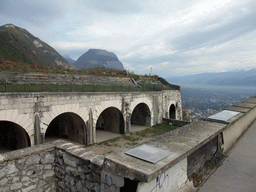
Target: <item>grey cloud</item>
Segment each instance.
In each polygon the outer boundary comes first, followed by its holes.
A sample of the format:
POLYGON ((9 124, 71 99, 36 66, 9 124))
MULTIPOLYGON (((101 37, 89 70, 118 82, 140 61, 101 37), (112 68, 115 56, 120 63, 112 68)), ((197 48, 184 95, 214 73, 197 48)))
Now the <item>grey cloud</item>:
POLYGON ((240 36, 256 29, 256 14, 255 12, 246 16, 237 18, 237 19, 230 23, 212 30, 200 32, 191 32, 174 39, 169 42, 174 48, 175 49, 182 51, 191 50, 191 49, 195 49, 206 46, 212 46, 224 43, 239 37, 240 36))
POLYGON ((25 1, 21 1, 15 0, 17 1, 1 1, 0 4, 0 15, 5 16, 13 17, 14 18, 18 18, 21 20, 25 20, 34 24, 35 25, 43 25, 48 24, 55 20, 60 18, 63 13, 63 11, 59 8, 58 4, 53 2, 53 1, 37 1, 31 0, 25 1))
POLYGON ((110 0, 112 1, 104 0, 106 1, 98 0, 94 0, 89 2, 88 3, 87 1, 85 6, 98 10, 106 12, 110 12, 116 14, 134 13, 139 12, 141 11, 141 7, 139 6, 138 2, 129 0, 124 0, 126 1, 120 0, 110 0))
POLYGON ((165 62, 176 63, 184 63, 188 61, 189 61, 190 57, 185 57, 181 55, 177 54, 178 55, 168 55, 156 57, 150 58, 145 58, 145 59, 138 57, 134 57, 127 59, 121 59, 121 62, 132 63, 134 65, 139 65, 137 64, 143 65, 160 64, 165 62))

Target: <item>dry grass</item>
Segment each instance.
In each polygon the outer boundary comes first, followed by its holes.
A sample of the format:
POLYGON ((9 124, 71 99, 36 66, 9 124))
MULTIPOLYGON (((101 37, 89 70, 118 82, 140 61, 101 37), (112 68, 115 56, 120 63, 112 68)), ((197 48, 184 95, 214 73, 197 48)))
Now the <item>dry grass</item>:
POLYGON ((89 150, 91 150, 99 154, 104 155, 126 148, 130 146, 136 145, 147 141, 151 139, 156 136, 161 135, 168 132, 178 128, 177 126, 164 124, 158 124, 152 127, 148 128, 144 130, 124 135, 108 140, 104 141, 100 143, 91 145, 85 147, 89 150))

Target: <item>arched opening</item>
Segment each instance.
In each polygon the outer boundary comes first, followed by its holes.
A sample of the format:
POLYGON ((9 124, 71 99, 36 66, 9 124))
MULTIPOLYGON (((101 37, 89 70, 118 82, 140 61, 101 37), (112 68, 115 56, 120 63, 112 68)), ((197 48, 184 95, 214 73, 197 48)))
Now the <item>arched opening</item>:
POLYGON ((131 124, 132 126, 131 131, 138 131, 142 129, 145 129, 145 126, 151 126, 151 116, 149 108, 145 103, 139 103, 134 109, 132 113, 131 120, 131 124), (141 127, 142 126, 144 127, 141 127))
POLYGON ((31 146, 31 142, 29 137, 26 131, 19 125, 15 123, 7 121, 0 121, 0 150, 1 152, 5 152, 13 150, 15 150, 31 146))
POLYGON ((68 112, 66 113, 60 114, 60 115, 53 119, 49 126, 48 126, 47 130, 45 134, 45 141, 47 142, 52 141, 58 139, 65 139, 77 142, 81 144, 87 144, 86 141, 86 126, 82 118, 76 114, 74 113, 68 112))
POLYGON ((118 109, 114 107, 109 107, 102 112, 99 117, 96 124, 96 129, 97 133, 96 134, 97 138, 97 142, 100 142, 114 137, 119 135, 120 134, 124 134, 124 119, 122 114, 119 109, 118 109))
POLYGON ((169 117, 172 119, 176 119, 176 112, 174 104, 173 103, 170 107, 169 112, 169 117))

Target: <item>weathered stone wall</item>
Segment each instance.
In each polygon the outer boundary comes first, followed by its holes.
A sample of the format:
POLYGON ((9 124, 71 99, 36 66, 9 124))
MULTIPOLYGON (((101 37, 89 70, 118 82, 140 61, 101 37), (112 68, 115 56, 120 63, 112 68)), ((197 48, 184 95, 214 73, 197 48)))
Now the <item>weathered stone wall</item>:
POLYGON ((97 121, 103 111, 109 107, 113 107, 119 110, 123 117, 124 121, 124 128, 123 133, 129 133, 131 129, 131 116, 136 106, 141 103, 146 104, 150 111, 150 116, 147 121, 147 125, 153 125, 162 122, 162 118, 169 115, 169 109, 172 104, 176 106, 176 119, 181 119, 182 115, 181 98, 180 91, 176 90, 168 90, 170 91, 148 92, 135 92, 103 93, 32 93, 0 93, 0 121, 7 121, 12 122, 22 127, 27 133, 31 141, 31 145, 42 143, 48 127, 53 120, 60 115, 66 113, 71 113, 76 115, 80 118, 86 126, 84 135, 88 138, 82 144, 91 144, 96 142, 96 127, 97 121), (91 119, 89 118, 91 113, 91 119))
POLYGON ((255 112, 256 106, 256 97, 240 103, 240 107, 233 108, 240 113, 225 122, 217 120, 201 120, 184 126, 180 128, 160 136, 156 137, 145 143, 149 145, 171 151, 170 155, 154 164, 129 156, 124 153, 128 149, 110 154, 105 157, 98 155, 91 151, 86 150, 83 145, 76 144, 60 140, 6 153, 0 154, 0 191, 94 191, 129 191, 132 187, 138 191, 136 192, 153 191, 181 191, 195 190, 192 184, 191 175, 200 170, 207 159, 213 157, 219 152, 228 150, 235 141, 256 118, 255 112), (233 128, 236 134, 231 134, 233 128), (227 135, 229 132, 231 137, 227 135), (248 110, 243 110, 248 107, 248 110), (226 135, 221 135, 225 132, 226 135))
POLYGON ((41 150, 28 148, 24 151, 22 150, 18 150, 14 152, 5 153, 4 155, 0 155, 0 191, 20 191, 24 192, 33 191, 42 191, 40 192, 48 191, 48 192, 57 190, 54 168, 55 162, 55 152, 54 148, 43 147, 39 147, 41 150))
POLYGON ((60 140, 54 142, 40 145, 13 152, 10 152, 0 155, 0 191, 19 191, 24 192, 33 191, 37 192, 67 191, 92 191, 99 192, 101 185, 101 176, 103 160, 104 157, 87 150, 82 146, 60 140))
POLYGON ((71 143, 65 143, 60 146, 60 149, 56 148, 56 159, 55 170, 57 182, 58 190, 61 191, 88 191, 100 192, 102 166, 104 157, 96 154, 90 151, 86 151, 83 147, 79 145, 75 145, 71 143))
POLYGON ((256 97, 253 97, 229 108, 230 110, 240 112, 236 115, 225 121, 210 118, 191 123, 180 128, 155 138, 145 143, 151 146, 157 147, 161 149, 170 151, 172 153, 169 156, 154 164, 126 155, 125 152, 131 148, 125 149, 117 153, 112 153, 106 156, 104 160, 103 169, 105 174, 117 179, 113 179, 112 185, 109 185, 108 190, 111 191, 111 187, 115 186, 115 192, 124 187, 120 185, 122 179, 124 186, 128 186, 125 181, 135 182, 137 183, 136 192, 157 191, 175 192, 180 191, 197 191, 192 184, 193 174, 197 175, 198 173, 203 174, 204 172, 206 162, 216 163, 223 153, 230 149, 230 148, 256 118, 256 97))

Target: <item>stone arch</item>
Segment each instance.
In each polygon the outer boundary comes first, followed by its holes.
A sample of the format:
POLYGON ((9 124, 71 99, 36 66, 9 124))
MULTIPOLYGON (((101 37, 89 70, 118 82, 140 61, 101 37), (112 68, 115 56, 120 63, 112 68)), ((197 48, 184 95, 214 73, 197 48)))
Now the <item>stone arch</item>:
POLYGON ((51 123, 53 119, 62 114, 67 113, 72 113, 76 114, 82 118, 85 123, 88 119, 88 113, 89 113, 86 107, 79 107, 79 104, 67 104, 65 105, 60 105, 52 106, 51 110, 47 112, 44 112, 40 120, 40 125, 41 133, 44 134, 45 134, 47 129, 48 129, 49 124, 51 123))
POLYGON ((135 102, 132 102, 130 108, 130 110, 133 114, 134 109, 140 104, 142 103, 146 105, 148 107, 150 114, 150 119, 151 119, 149 124, 146 126, 152 126, 153 122, 153 115, 152 110, 149 109, 152 109, 153 105, 152 107, 152 103, 149 99, 145 98, 138 98, 133 101, 135 102))
POLYGON ((66 112, 59 115, 52 120, 47 129, 45 133, 45 141, 50 141, 56 139, 66 139, 77 142, 81 144, 87 144, 86 138, 86 126, 84 120, 78 115, 72 112, 66 112))
POLYGON ((9 109, 11 110, 6 110, 0 111, 0 121, 8 121, 16 124, 23 128, 26 132, 28 134, 31 145, 35 144, 34 143, 34 132, 33 123, 32 119, 29 114, 19 113, 18 109, 9 109))
POLYGON ((15 150, 31 146, 31 141, 29 136, 25 129, 19 125, 13 122, 7 121, 0 121, 0 149, 3 148, 1 149, 5 151, 15 150))
POLYGON ((144 103, 139 103, 134 109, 131 116, 131 124, 133 125, 150 126, 151 126, 151 113, 149 107, 144 103))
POLYGON ((102 130, 111 132, 124 134, 124 119, 123 115, 119 109, 115 107, 109 107, 104 110, 103 111, 99 116, 96 123, 96 130, 102 130))
POLYGON ((169 118, 174 119, 176 119, 176 109, 174 104, 172 104, 169 109, 169 118))

